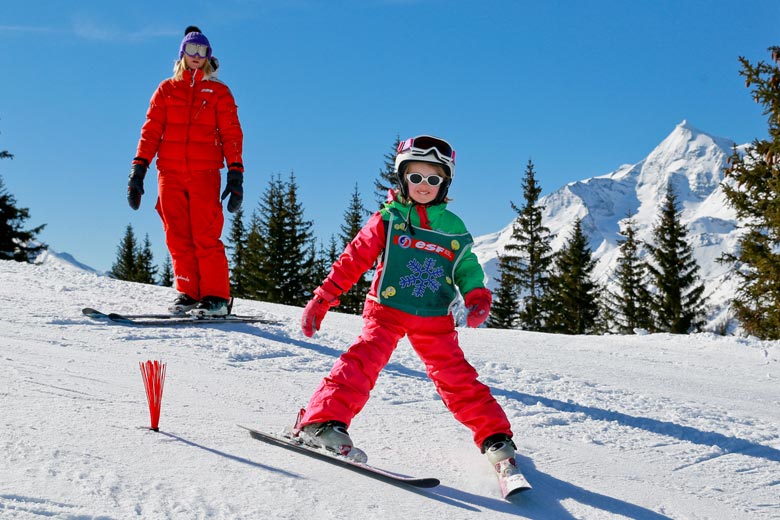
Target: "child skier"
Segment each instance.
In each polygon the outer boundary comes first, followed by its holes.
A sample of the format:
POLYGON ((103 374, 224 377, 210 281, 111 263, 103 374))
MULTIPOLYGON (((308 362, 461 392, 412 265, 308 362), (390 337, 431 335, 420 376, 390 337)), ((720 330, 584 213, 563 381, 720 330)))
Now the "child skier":
POLYGON ((398 189, 389 191, 388 202, 374 215, 345 249, 302 313, 302 331, 309 338, 315 333, 328 310, 339 304, 338 299, 378 260, 376 271, 363 311, 364 327, 358 339, 336 362, 329 375, 325 377, 296 421, 294 432, 305 444, 326 449, 359 461, 365 461, 365 454, 354 446, 346 428, 369 400, 369 393, 401 338, 407 335, 412 346, 425 364, 427 371, 444 403, 457 419, 472 431, 474 441, 500 474, 515 471, 515 447, 509 421, 487 386, 477 381, 478 373, 466 360, 460 347, 451 310, 459 289, 464 296, 468 327, 478 327, 487 319, 492 301, 491 293, 484 285, 485 273, 471 249, 472 238, 460 218, 446 209, 447 193, 454 174, 455 152, 447 141, 431 136, 422 135, 400 142, 395 160, 395 172, 398 189))

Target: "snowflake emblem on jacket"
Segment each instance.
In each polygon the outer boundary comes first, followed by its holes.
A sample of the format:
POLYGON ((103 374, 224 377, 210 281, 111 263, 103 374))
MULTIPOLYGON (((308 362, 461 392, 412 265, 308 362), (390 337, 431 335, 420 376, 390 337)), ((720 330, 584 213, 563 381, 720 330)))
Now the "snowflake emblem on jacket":
POLYGON ((413 287, 412 295, 419 298, 423 297, 427 289, 435 293, 442 286, 438 279, 444 276, 444 269, 436 265, 434 259, 428 258, 421 265, 416 259, 412 259, 407 265, 412 274, 400 277, 400 284, 402 288, 413 287))

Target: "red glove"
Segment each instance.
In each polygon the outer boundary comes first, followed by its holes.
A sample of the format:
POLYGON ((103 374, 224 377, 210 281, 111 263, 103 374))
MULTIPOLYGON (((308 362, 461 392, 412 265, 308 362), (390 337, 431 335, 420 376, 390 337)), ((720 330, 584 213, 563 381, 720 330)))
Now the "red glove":
POLYGON ((492 302, 492 294, 487 288, 476 288, 465 295, 464 300, 468 312, 467 319, 467 326, 475 328, 483 324, 488 318, 492 302))
POLYGON ((307 304, 303 312, 301 326, 303 334, 308 337, 312 337, 316 331, 320 330, 320 325, 325 315, 330 308, 339 304, 338 297, 322 287, 318 287, 314 292, 314 296, 307 304))

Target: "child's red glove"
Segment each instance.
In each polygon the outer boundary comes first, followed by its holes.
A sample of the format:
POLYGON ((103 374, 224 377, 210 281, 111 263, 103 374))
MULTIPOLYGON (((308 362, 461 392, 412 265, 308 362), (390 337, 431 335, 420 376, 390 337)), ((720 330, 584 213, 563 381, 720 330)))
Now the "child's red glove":
POLYGON ((468 311, 467 320, 468 327, 476 328, 483 324, 488 318, 492 302, 492 294, 487 288, 476 288, 465 295, 464 299, 465 305, 468 311))
POLYGON ((316 331, 320 329, 320 325, 325 315, 330 308, 339 304, 338 297, 322 287, 318 287, 314 292, 314 296, 307 304, 303 312, 301 324, 303 334, 308 337, 312 337, 316 331))

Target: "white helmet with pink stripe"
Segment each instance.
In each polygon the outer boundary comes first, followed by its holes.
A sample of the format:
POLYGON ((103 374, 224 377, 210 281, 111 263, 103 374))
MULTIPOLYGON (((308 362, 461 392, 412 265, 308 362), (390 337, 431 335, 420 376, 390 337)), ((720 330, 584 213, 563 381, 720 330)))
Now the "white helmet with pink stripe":
POLYGON ((395 158, 395 173, 402 195, 408 198, 408 187, 404 179, 405 167, 406 163, 415 161, 432 163, 440 165, 444 170, 446 178, 442 183, 437 196, 432 204, 438 204, 446 198, 449 186, 454 175, 455 163, 455 151, 447 141, 439 138, 427 135, 420 135, 400 142, 397 149, 397 154, 395 158))

